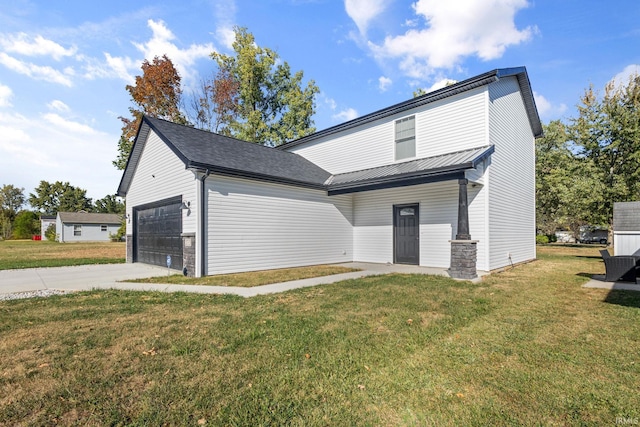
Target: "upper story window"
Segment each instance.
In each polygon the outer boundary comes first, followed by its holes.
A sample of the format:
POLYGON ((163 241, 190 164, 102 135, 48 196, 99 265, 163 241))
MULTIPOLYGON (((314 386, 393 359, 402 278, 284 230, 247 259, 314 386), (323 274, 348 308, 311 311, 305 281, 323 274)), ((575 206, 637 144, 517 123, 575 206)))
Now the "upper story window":
POLYGON ((407 158, 412 158, 416 156, 415 135, 415 115, 401 119, 395 121, 395 160, 401 160, 407 158))

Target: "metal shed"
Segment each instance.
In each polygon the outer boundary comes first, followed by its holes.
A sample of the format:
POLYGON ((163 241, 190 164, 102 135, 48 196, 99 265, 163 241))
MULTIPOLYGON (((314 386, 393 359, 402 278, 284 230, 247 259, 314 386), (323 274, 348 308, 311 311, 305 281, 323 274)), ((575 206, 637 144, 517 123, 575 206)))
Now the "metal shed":
POLYGON ((640 254, 640 201, 634 202, 614 202, 613 219, 614 249, 614 255, 623 255, 640 254))

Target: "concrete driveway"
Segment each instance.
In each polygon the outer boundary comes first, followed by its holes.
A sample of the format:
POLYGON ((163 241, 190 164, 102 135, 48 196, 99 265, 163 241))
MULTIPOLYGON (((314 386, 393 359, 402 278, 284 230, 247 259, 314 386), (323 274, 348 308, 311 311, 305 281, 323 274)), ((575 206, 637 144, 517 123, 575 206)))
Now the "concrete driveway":
MULTIPOLYGON (((116 289, 146 291, 183 292, 214 294, 229 294, 247 297, 282 292, 295 289, 333 283, 344 280, 360 278, 367 276, 395 273, 441 275, 448 277, 447 270, 415 266, 351 262, 337 265, 361 269, 359 271, 311 278, 247 288, 241 287, 132 283, 120 282, 124 280, 167 275, 167 269, 140 263, 78 266, 72 267, 44 268, 0 271, 0 294, 4 294, 45 290, 63 290, 67 291, 101 289, 116 289)), ((180 272, 172 270, 170 274, 180 274, 180 272)), ((479 271, 479 276, 487 274, 479 271)), ((474 282, 481 281, 479 277, 474 282)))
MULTIPOLYGON (((47 289, 70 290, 89 290, 97 288, 117 287, 117 282, 123 280, 167 275, 167 269, 160 267, 137 263, 132 264, 111 264, 64 267, 6 270, 0 271, 0 293, 26 292, 47 289)), ((172 270, 171 274, 179 273, 172 270)))

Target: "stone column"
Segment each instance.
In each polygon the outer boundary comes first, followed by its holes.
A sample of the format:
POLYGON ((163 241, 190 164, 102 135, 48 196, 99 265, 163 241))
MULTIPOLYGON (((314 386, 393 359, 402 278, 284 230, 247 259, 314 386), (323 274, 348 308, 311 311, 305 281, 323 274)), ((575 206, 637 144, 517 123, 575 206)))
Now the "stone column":
POLYGON ((196 248, 196 242, 195 233, 182 233, 183 263, 183 273, 190 277, 195 277, 196 248))
POLYGON ((451 261, 449 273, 452 278, 469 280, 477 277, 476 263, 477 261, 477 240, 451 240, 451 261))
POLYGON ((477 262, 477 240, 471 240, 469 229, 467 187, 468 179, 458 179, 459 188, 457 230, 455 241, 451 239, 451 259, 449 273, 452 278, 463 279, 473 279, 477 277, 477 272, 476 268, 477 262))

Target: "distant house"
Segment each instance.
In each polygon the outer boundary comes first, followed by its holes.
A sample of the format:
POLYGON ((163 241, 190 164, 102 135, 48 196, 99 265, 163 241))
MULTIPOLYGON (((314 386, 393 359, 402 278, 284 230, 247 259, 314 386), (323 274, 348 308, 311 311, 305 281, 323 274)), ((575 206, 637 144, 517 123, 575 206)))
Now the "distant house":
POLYGON ((56 240, 60 242, 99 241, 110 241, 110 234, 115 234, 118 230, 121 224, 121 216, 116 214, 88 213, 84 212, 58 212, 56 219, 56 240))
POLYGON ((41 228, 41 240, 46 240, 46 234, 45 236, 46 231, 51 224, 55 224, 56 222, 56 216, 54 215, 42 215, 40 216, 41 228))
POLYGON ((640 201, 634 202, 614 202, 613 215, 614 255, 628 255, 640 253, 640 201))
POLYGON ((126 199, 127 229, 127 261, 163 265, 170 259, 174 268, 184 269, 187 274, 198 276, 349 261, 408 264, 448 269, 455 278, 475 278, 477 270, 488 271, 535 259, 535 139, 543 134, 526 68, 518 67, 491 71, 273 148, 239 140, 150 117, 143 118, 117 193, 126 199))

